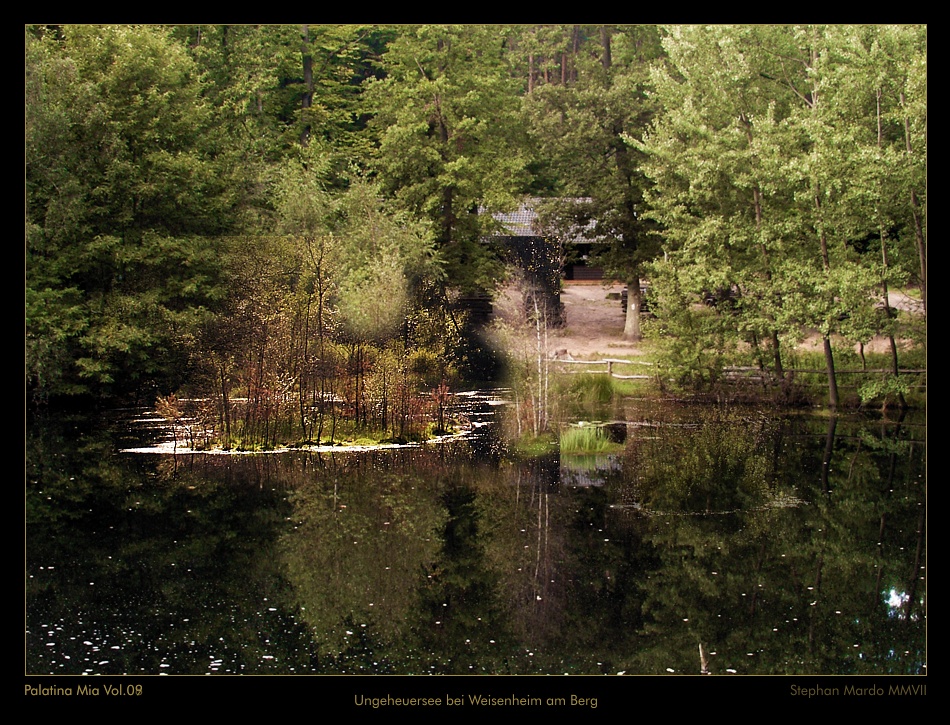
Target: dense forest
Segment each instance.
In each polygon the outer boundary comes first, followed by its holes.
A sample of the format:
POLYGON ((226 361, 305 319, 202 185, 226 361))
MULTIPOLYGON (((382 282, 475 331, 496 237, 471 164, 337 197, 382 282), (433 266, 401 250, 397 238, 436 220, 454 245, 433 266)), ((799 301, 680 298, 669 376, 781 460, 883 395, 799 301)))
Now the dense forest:
MULTIPOLYGON (((398 441, 444 430, 446 396, 460 380, 477 379, 492 363, 474 340, 461 297, 492 293, 507 276, 506 255, 491 240, 495 212, 509 211, 527 196, 547 198, 551 226, 574 224, 598 240, 600 264, 630 289, 626 337, 653 336, 680 384, 701 385, 727 362, 748 362, 783 379, 790 351, 809 329, 821 334, 830 405, 838 405, 834 340, 860 345, 879 335, 891 339, 886 391, 903 397, 896 324, 887 291, 912 287, 926 310, 926 27, 919 25, 775 26, 521 25, 34 25, 25 27, 25 386, 29 407, 128 401, 158 404, 173 419, 189 399, 202 436, 211 431, 228 447, 335 439, 341 427, 381 431, 398 441), (640 279, 650 279, 652 322, 640 330, 640 279)), ((900 333, 926 344, 923 325, 900 333)))

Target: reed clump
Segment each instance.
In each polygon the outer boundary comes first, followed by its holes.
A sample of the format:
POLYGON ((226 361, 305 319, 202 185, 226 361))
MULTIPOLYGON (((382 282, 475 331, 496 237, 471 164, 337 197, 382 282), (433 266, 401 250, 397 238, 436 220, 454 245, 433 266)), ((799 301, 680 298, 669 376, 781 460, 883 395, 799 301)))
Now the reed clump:
POLYGON ((604 454, 618 451, 622 446, 609 440, 605 431, 600 426, 589 425, 585 426, 571 426, 561 431, 559 446, 561 455, 573 455, 604 454))

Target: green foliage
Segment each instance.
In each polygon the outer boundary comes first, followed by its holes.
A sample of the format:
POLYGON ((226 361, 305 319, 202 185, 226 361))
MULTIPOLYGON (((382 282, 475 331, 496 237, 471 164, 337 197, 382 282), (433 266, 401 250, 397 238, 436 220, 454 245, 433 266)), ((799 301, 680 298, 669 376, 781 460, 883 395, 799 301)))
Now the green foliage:
POLYGON ((218 127, 227 141, 228 151, 240 155, 252 181, 271 164, 304 155, 310 143, 331 148, 331 165, 334 175, 343 174, 350 163, 361 160, 370 150, 362 136, 362 114, 358 107, 361 80, 372 73, 372 58, 378 50, 382 31, 365 25, 273 25, 268 24, 176 26, 171 33, 186 46, 202 73, 204 94, 214 110, 218 127), (308 84, 305 66, 308 61, 312 77, 308 84))
POLYGON ((588 420, 604 420, 612 417, 612 411, 619 402, 622 392, 622 383, 608 374, 582 373, 564 373, 557 376, 555 383, 561 414, 588 420))
POLYGON ((27 384, 37 398, 84 393, 126 393, 148 379, 169 387, 182 373, 181 342, 222 296, 220 245, 213 239, 236 223, 225 214, 233 198, 227 184, 229 169, 214 158, 207 106, 202 101, 194 67, 184 51, 159 28, 131 26, 68 26, 57 36, 27 33, 26 174, 27 218, 27 384))
MULTIPOLYGON (((628 141, 647 155, 646 172, 654 184, 648 195, 652 216, 664 226, 668 252, 651 285, 663 331, 678 338, 676 354, 690 369, 705 368, 702 349, 710 344, 719 353, 739 344, 770 348, 760 359, 782 372, 781 340, 794 342, 811 329, 827 339, 836 334, 858 343, 895 332, 892 320, 876 311, 884 290, 907 279, 915 249, 925 251, 925 241, 916 233, 921 215, 911 203, 917 183, 901 172, 892 177, 889 171, 910 161, 905 146, 923 143, 910 131, 920 119, 911 120, 906 102, 922 37, 911 26, 899 31, 887 26, 677 26, 666 29, 663 41, 668 61, 653 70, 654 99, 659 111, 641 138, 628 141), (715 314, 693 307, 700 297, 730 289, 735 303, 715 314), (692 353, 689 334, 700 335, 692 353)), ((919 259, 923 276, 925 255, 919 259)), ((833 358, 824 362, 833 371, 833 358)))
POLYGON ((568 378, 567 394, 585 406, 605 405, 611 402, 615 393, 614 381, 610 375, 594 374, 583 374, 573 375, 568 378))
POLYGON ((445 326, 420 324, 423 315, 416 310, 424 290, 439 278, 440 268, 426 226, 384 204, 374 183, 356 177, 344 193, 328 193, 326 156, 313 146, 304 154, 309 162, 288 161, 274 177, 271 189, 277 235, 247 238, 235 244, 228 258, 230 277, 236 281, 225 304, 228 312, 208 324, 195 347, 200 376, 195 376, 194 394, 211 399, 218 410, 217 438, 224 447, 271 448, 289 443, 334 443, 370 435, 375 439, 409 440, 424 436, 427 423, 437 415, 440 429, 446 426, 444 403, 418 399, 435 387, 453 382, 452 339, 445 326), (424 350, 439 362, 434 373, 418 374, 409 357, 412 350, 424 350), (234 403, 235 396, 247 399, 241 406, 234 403))
POLYGON ((550 455, 558 441, 548 432, 537 436, 527 434, 517 439, 514 443, 514 449, 517 453, 530 458, 550 455))
MULTIPOLYGON (((532 139, 546 163, 546 172, 557 176, 556 192, 560 198, 552 204, 553 217, 563 236, 572 236, 571 227, 596 240, 592 262, 605 268, 606 273, 631 284, 631 289, 638 289, 642 265, 660 253, 660 240, 653 222, 645 215, 644 195, 650 183, 642 173, 643 153, 625 142, 627 135, 638 134, 654 113, 649 91, 649 64, 663 54, 655 26, 575 26, 569 33, 566 27, 553 37, 573 36, 570 73, 562 75, 562 82, 541 82, 524 98, 532 139)), ((544 35, 555 29, 541 28, 530 31, 525 42, 530 53, 545 45, 544 35)), ((638 315, 630 314, 624 336, 639 340, 638 315)), ((557 54, 566 59, 569 53, 557 54)))
MULTIPOLYGON (((657 326, 676 378, 709 382, 728 356, 781 371, 784 349, 812 330, 862 344, 878 334, 926 339, 925 317, 909 321, 877 312, 885 289, 915 285, 926 310, 926 27, 916 25, 870 26, 421 25, 384 27, 353 25, 27 26, 25 47, 26 377, 31 397, 166 393, 190 379, 225 401, 233 387, 284 390, 290 380, 312 401, 338 393, 337 359, 325 346, 344 342, 384 350, 395 339, 435 354, 440 385, 478 358, 478 350, 461 348, 465 320, 446 307, 454 292, 492 289, 504 275, 498 252, 482 241, 495 224, 487 212, 510 209, 528 188, 544 189, 563 233, 578 224, 601 242, 596 262, 633 284, 663 248, 664 262, 652 269, 657 326), (734 292, 730 310, 697 307, 703 296, 734 292)), ((635 313, 625 334, 638 336, 635 313)))
POLYGON ((869 380, 862 384, 859 389, 859 395, 863 405, 878 399, 882 400, 882 407, 886 409, 890 403, 905 399, 911 395, 911 378, 904 376, 885 375, 881 378, 869 380))
POLYGON ((735 320, 727 310, 722 312, 712 307, 701 304, 699 294, 683 288, 681 279, 675 278, 669 265, 658 263, 651 267, 651 304, 656 317, 649 322, 647 327, 655 341, 659 374, 662 380, 671 380, 681 386, 707 388, 720 379, 723 367, 736 359, 739 343, 735 331, 735 320))
POLYGON ((561 455, 573 455, 600 454, 619 451, 622 447, 618 444, 610 442, 602 428, 598 426, 587 425, 578 427, 572 426, 564 429, 560 432, 559 441, 559 451, 561 455))
POLYGON ((518 112, 519 103, 503 51, 504 27, 488 25, 425 25, 404 27, 389 46, 381 64, 386 77, 367 81, 366 95, 381 139, 375 165, 385 192, 392 194, 402 208, 432 223, 449 265, 448 278, 452 285, 468 288, 491 277, 482 269, 490 260, 476 243, 491 215, 478 213, 481 206, 491 211, 510 207, 527 181, 518 112))
POLYGON ((439 269, 432 243, 425 225, 413 221, 404 214, 393 213, 382 204, 377 186, 358 180, 339 200, 337 206, 338 221, 335 232, 339 245, 337 255, 340 278, 336 298, 345 326, 357 339, 370 340, 386 339, 396 333, 405 322, 414 292, 422 285, 438 279, 439 269))

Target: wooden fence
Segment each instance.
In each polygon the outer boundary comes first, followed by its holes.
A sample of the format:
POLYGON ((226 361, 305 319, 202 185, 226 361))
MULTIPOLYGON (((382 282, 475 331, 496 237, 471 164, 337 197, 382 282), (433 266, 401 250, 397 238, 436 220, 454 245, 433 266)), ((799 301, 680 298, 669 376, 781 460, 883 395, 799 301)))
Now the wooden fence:
MULTIPOLYGON (((782 382, 774 372, 769 370, 762 370, 756 367, 742 367, 737 366, 724 368, 722 372, 722 381, 736 383, 758 383, 765 384, 782 382)), ((800 385, 821 384, 826 383, 827 369, 804 369, 794 368, 785 370, 786 375, 795 375, 795 382, 800 385), (818 376, 818 380, 810 376, 818 376)), ((862 370, 835 370, 835 376, 839 380, 838 387, 843 389, 858 388, 858 384, 848 384, 841 381, 842 376, 851 376, 858 375, 866 377, 892 375, 892 371, 888 369, 864 369, 862 370)), ((903 368, 898 371, 899 376, 907 378, 916 377, 918 381, 910 385, 911 388, 926 389, 926 369, 915 369, 903 368)))
POLYGON ((601 374, 607 374, 616 379, 651 379, 654 375, 624 375, 614 372, 614 365, 634 365, 653 366, 651 362, 622 359, 608 359, 592 361, 580 360, 570 360, 556 359, 555 363, 568 365, 604 366, 604 369, 575 370, 570 370, 565 372, 578 373, 601 374))
MULTIPOLYGON (((552 362, 566 366, 587 366, 587 369, 577 370, 564 370, 569 373, 606 374, 617 379, 651 379, 655 374, 640 374, 626 375, 615 372, 614 365, 630 365, 653 366, 652 362, 623 359, 581 360, 556 359, 552 362)), ((735 367, 723 368, 723 381, 737 383, 741 382, 766 383, 777 382, 773 372, 753 367, 735 367)), ((835 376, 856 375, 888 375, 892 371, 881 369, 869 369, 867 370, 837 370, 835 376)), ((784 372, 796 375, 826 375, 826 371, 819 369, 789 369, 784 372)), ((926 369, 900 369, 900 375, 926 375, 926 369)), ((923 382, 914 385, 911 387, 926 389, 925 377, 923 382)), ((845 385, 841 387, 852 387, 845 385)))

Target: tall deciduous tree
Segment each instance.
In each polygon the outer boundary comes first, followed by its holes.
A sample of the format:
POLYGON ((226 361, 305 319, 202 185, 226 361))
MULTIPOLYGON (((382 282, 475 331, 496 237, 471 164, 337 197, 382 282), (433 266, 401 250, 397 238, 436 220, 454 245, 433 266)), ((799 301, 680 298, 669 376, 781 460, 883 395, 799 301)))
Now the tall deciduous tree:
POLYGON ((339 246, 336 252, 340 274, 337 298, 345 327, 355 338, 366 341, 384 340, 398 333, 403 326, 416 292, 424 284, 440 280, 440 272, 433 244, 426 223, 412 220, 406 213, 392 213, 385 207, 377 186, 358 179, 336 204, 339 220, 335 232, 339 246))
MULTIPOLYGON (((781 122, 788 114, 792 93, 769 80, 776 73, 755 44, 744 41, 739 28, 670 27, 663 38, 668 60, 655 70, 653 77, 658 114, 641 147, 650 155, 646 170, 656 185, 650 194, 651 215, 664 225, 668 257, 679 278, 674 288, 687 295, 711 297, 740 293, 742 306, 729 312, 738 331, 757 348, 760 341, 769 341, 775 373, 782 376, 783 364, 779 340, 781 299, 775 266, 784 258, 783 233, 791 192, 782 185, 782 175, 778 168, 790 139, 781 137, 781 122)), ((690 316, 689 300, 673 295, 664 311, 674 317, 690 316)))
MULTIPOLYGON (((897 74, 868 62, 882 30, 876 26, 847 29, 817 26, 671 27, 664 41, 668 54, 667 69, 655 72, 656 98, 662 110, 640 147, 651 156, 648 172, 657 184, 651 198, 654 216, 666 226, 670 272, 677 277, 676 286, 695 295, 718 288, 733 289, 740 297, 729 313, 735 331, 744 334, 755 349, 762 338, 772 338, 775 372, 782 374, 779 335, 796 340, 808 329, 818 330, 823 342, 831 405, 838 405, 832 336, 866 335, 873 307, 881 302, 881 262, 895 274, 883 243, 877 256, 858 252, 859 240, 913 228, 910 213, 897 223, 892 191, 879 178, 887 138, 898 138, 898 125, 885 126, 877 104, 878 88, 892 87, 917 54, 905 47, 897 74)), ((688 297, 665 311, 670 316, 689 316, 688 297)), ((873 331, 886 334, 888 323, 880 323, 873 331)), ((891 179, 900 186, 901 173, 891 179)))

